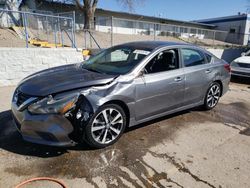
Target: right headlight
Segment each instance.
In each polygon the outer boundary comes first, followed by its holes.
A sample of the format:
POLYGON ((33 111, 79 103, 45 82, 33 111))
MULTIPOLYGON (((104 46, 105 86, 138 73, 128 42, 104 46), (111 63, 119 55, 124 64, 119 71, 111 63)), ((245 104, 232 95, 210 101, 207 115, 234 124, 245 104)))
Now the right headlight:
POLYGON ((51 96, 47 97, 32 104, 28 107, 28 111, 34 114, 52 114, 54 113, 63 114, 65 113, 74 107, 77 101, 79 94, 70 94, 72 95, 65 96, 61 98, 57 99, 55 99, 51 96))
POLYGON ((230 66, 238 67, 238 65, 239 67, 238 62, 232 61, 230 64, 230 66))

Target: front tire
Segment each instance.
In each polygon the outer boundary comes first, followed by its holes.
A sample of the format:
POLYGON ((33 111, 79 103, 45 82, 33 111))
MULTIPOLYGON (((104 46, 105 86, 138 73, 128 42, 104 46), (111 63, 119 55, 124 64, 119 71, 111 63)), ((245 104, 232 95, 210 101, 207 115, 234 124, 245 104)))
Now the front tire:
POLYGON ((211 84, 206 94, 204 102, 204 107, 206 110, 210 110, 214 108, 218 103, 221 95, 221 89, 222 89, 219 83, 215 82, 211 84))
POLYGON ((103 148, 113 144, 120 138, 123 133, 126 126, 126 115, 124 111, 119 105, 113 104, 107 104, 102 106, 101 106, 92 117, 85 129, 85 139, 84 139, 91 147, 98 148, 103 148))

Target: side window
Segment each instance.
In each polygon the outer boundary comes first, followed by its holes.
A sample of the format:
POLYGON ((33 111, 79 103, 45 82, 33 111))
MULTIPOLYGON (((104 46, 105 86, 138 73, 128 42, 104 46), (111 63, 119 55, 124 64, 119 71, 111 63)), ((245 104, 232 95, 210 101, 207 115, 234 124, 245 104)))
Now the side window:
POLYGON ((178 50, 176 49, 173 49, 169 50, 163 51, 158 54, 152 59, 150 61, 146 66, 144 70, 145 70, 145 73, 150 74, 150 73, 154 73, 166 71, 177 69, 179 68, 179 61, 178 50))
POLYGON ((184 65, 186 67, 194 66, 199 65, 205 64, 206 62, 204 55, 200 52, 196 50, 190 49, 181 49, 181 52, 184 65))

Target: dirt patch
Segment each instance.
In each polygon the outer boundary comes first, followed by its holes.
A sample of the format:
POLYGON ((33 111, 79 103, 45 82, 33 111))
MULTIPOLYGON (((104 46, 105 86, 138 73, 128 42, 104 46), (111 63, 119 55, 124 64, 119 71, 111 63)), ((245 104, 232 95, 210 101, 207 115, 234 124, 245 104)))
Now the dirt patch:
POLYGON ((20 39, 18 36, 13 30, 9 29, 1 29, 0 27, 0 47, 25 47, 25 40, 20 39))

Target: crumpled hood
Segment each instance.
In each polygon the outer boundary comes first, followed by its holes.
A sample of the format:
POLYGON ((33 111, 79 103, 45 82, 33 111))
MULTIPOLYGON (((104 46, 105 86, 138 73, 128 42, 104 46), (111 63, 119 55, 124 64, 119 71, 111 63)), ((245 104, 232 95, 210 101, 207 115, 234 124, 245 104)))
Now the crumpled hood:
POLYGON ((41 71, 31 75, 25 78, 19 83, 18 88, 22 93, 33 96, 45 96, 56 93, 70 90, 98 85, 102 85, 111 82, 115 77, 114 75, 110 75, 97 73, 84 69, 78 64, 73 64, 69 65, 66 65, 52 68, 41 71))

